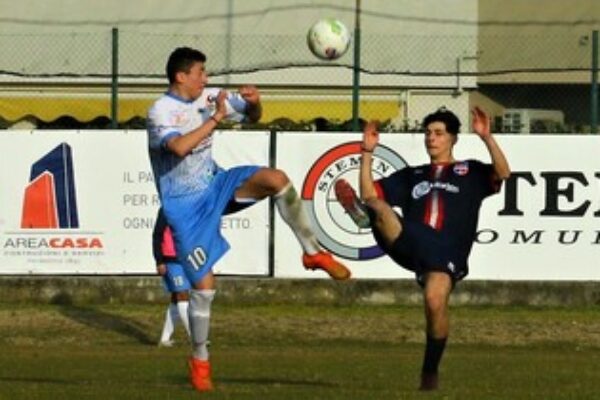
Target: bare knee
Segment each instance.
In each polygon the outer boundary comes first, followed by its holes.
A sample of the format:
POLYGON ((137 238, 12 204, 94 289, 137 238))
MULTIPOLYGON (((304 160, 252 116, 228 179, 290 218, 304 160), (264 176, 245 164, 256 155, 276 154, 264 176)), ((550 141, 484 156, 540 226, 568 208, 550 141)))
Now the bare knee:
POLYGON ((427 273, 424 295, 424 299, 427 315, 437 315, 446 312, 448 304, 450 292, 452 288, 452 282, 450 276, 443 272, 434 271, 427 273))
POLYGON ((280 192, 287 186, 290 181, 288 177, 284 171, 278 169, 270 168, 263 168, 255 175, 254 180, 264 195, 272 195, 276 194, 280 192))
POLYGON ((286 185, 290 182, 289 178, 285 172, 281 170, 277 169, 269 169, 269 178, 268 180, 270 185, 276 193, 285 188, 286 185))
POLYGON ((439 315, 445 311, 447 307, 447 298, 444 294, 437 292, 426 292, 424 302, 425 300, 425 305, 427 314, 432 316, 439 315))
POLYGON ((287 175, 281 170, 265 167, 258 171, 239 188, 237 189, 235 194, 236 198, 253 198, 259 200, 269 196, 275 195, 279 193, 287 186, 290 181, 287 175))

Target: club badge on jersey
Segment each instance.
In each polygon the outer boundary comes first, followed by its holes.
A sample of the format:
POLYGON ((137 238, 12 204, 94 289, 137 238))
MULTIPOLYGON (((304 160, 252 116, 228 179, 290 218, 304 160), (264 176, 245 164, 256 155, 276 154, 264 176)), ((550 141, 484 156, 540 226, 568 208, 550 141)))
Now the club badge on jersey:
POLYGON ((453 168, 453 172, 457 175, 462 176, 467 175, 469 171, 469 167, 468 162, 459 162, 455 164, 453 168))

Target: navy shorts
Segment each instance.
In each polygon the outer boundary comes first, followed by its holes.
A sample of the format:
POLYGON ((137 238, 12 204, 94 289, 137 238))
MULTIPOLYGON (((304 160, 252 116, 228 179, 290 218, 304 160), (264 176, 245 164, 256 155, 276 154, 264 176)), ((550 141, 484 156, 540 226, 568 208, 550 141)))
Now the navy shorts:
POLYGON ((380 246, 396 263, 409 270, 414 272, 418 283, 423 286, 425 273, 432 271, 446 272, 452 278, 453 284, 462 279, 468 274, 467 257, 460 253, 452 241, 426 224, 403 220, 398 216, 404 230, 391 246, 386 246, 376 229, 372 229, 374 236, 380 246))

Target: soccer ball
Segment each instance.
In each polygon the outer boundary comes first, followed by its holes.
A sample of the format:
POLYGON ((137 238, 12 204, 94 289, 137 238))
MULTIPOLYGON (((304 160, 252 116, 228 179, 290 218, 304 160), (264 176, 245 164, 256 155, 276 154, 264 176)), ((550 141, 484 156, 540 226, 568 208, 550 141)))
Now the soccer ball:
POLYGON ((336 19, 322 19, 315 23, 309 30, 307 36, 307 41, 309 49, 317 58, 325 60, 334 60, 340 58, 348 50, 350 42, 350 33, 343 23, 336 19))

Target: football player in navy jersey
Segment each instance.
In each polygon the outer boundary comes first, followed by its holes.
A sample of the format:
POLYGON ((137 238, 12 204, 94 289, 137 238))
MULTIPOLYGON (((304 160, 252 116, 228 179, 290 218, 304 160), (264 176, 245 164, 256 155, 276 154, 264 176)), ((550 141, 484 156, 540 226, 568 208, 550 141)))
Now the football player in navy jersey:
POLYGON ((155 260, 157 272, 162 278, 165 289, 171 294, 171 301, 167 309, 164 323, 159 342, 159 346, 164 347, 171 347, 174 343, 171 338, 178 321, 182 323, 189 338, 190 332, 188 311, 189 305, 189 292, 191 285, 184 271, 183 267, 177 260, 174 243, 171 231, 167 223, 162 210, 159 210, 155 223, 152 236, 153 242, 153 255, 155 260))
POLYGON ((420 390, 433 390, 438 388, 438 368, 445 346, 449 331, 448 303, 450 294, 456 282, 468 274, 468 257, 475 238, 479 211, 482 201, 488 196, 498 192, 502 182, 510 176, 510 169, 504 154, 491 133, 489 117, 477 106, 472 112, 473 131, 481 138, 491 157, 490 165, 473 159, 459 161, 454 158, 453 149, 457 141, 461 123, 454 113, 444 108, 426 116, 423 121, 425 147, 430 159, 429 164, 405 168, 375 182, 372 172, 373 153, 379 141, 376 122, 368 122, 363 131, 359 185, 360 200, 348 182, 338 179, 335 188, 337 199, 357 225, 371 228, 377 243, 399 265, 414 272, 418 283, 423 287, 426 323, 426 345, 421 374, 420 390), (393 210, 394 205, 402 209, 402 217, 393 210))
POLYGON ((297 192, 286 174, 282 170, 254 165, 240 166, 229 169, 222 169, 212 157, 212 142, 214 130, 223 119, 257 122, 262 113, 259 90, 253 86, 242 86, 236 94, 216 88, 207 88, 208 76, 205 66, 206 56, 195 48, 179 47, 170 54, 165 68, 170 88, 150 107, 147 127, 150 159, 163 212, 173 234, 177 256, 192 286, 188 309, 193 350, 189 363, 191 384, 197 391, 209 391, 213 389, 207 343, 210 323, 211 306, 215 293, 215 280, 212 270, 215 264, 229 249, 229 245, 221 233, 221 219, 224 214, 239 210, 267 197, 273 197, 277 209, 285 222, 290 226, 303 250, 302 263, 306 269, 324 271, 334 279, 343 280, 350 278, 350 271, 319 245, 297 192))

